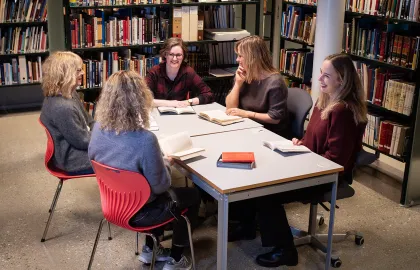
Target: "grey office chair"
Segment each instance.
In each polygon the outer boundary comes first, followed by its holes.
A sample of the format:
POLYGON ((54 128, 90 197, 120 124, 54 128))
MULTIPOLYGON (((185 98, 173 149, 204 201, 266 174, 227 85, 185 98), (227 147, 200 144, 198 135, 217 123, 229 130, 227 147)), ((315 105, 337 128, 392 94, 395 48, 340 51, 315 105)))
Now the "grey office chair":
MULTIPOLYGON (((295 246, 309 244, 325 253, 327 252, 327 247, 320 242, 326 242, 328 238, 328 234, 319 234, 316 232, 319 225, 325 224, 322 216, 318 215, 317 210, 318 203, 326 210, 330 211, 323 203, 331 201, 331 192, 327 192, 314 199, 310 203, 310 208, 308 232, 291 227, 293 235, 295 236, 295 246)), ((350 186, 353 180, 354 171, 348 176, 348 180, 342 182, 337 188, 337 200, 348 198, 353 196, 355 193, 354 189, 350 186)), ((352 230, 345 233, 333 234, 333 242, 339 242, 344 240, 351 236, 355 236, 355 243, 360 246, 364 244, 364 238, 362 233, 357 231, 352 230)), ((375 154, 369 153, 362 149, 359 153, 356 161, 355 168, 368 165, 374 162, 379 157, 375 154)), ((339 257, 332 254, 331 265, 336 268, 340 267, 342 263, 339 257)), ((336 208, 340 208, 337 205, 336 208)))
POLYGON ((289 121, 291 122, 292 134, 293 137, 300 139, 304 136, 304 123, 307 116, 313 104, 312 98, 308 92, 302 89, 298 88, 289 88, 288 93, 287 106, 289 114, 289 121))

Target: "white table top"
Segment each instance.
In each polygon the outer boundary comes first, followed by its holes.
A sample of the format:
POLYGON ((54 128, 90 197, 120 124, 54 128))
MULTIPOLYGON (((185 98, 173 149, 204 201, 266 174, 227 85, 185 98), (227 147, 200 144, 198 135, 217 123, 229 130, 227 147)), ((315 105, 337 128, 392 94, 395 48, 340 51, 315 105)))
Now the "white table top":
POLYGON ((202 156, 181 162, 180 160, 176 162, 185 169, 197 175, 211 186, 223 194, 228 193, 266 186, 323 175, 335 173, 342 171, 343 167, 314 153, 285 154, 273 151, 263 145, 261 141, 266 140, 272 141, 281 140, 284 138, 263 128, 254 128, 230 132, 214 134, 207 136, 192 137, 194 147, 202 147, 206 149, 202 156), (222 152, 232 152, 254 152, 256 165, 256 168, 249 170, 217 167, 216 163, 222 152))
POLYGON ((236 123, 226 126, 222 126, 200 118, 197 113, 202 111, 213 110, 220 110, 225 111, 225 107, 217 103, 210 103, 212 104, 198 105, 193 107, 197 114, 190 114, 172 115, 171 114, 161 115, 158 110, 154 107, 152 114, 156 121, 159 127, 159 131, 153 131, 157 137, 166 136, 181 132, 187 131, 191 137, 211 134, 246 129, 259 127, 263 126, 261 124, 252 120, 246 118, 243 122, 236 123))

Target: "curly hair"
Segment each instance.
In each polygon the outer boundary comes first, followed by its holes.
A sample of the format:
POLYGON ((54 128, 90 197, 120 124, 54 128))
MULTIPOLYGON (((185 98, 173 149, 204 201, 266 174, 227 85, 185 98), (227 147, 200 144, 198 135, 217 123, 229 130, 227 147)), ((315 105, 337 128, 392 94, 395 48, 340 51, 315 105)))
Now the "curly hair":
POLYGON ((72 92, 77 87, 77 83, 78 69, 81 69, 83 64, 81 57, 74 53, 65 51, 57 51, 48 57, 42 65, 42 85, 43 93, 45 97, 51 96, 55 96, 60 94, 64 97, 71 98, 72 92))
POLYGON ((265 41, 260 37, 256 35, 252 35, 241 39, 235 43, 235 53, 242 56, 245 61, 246 76, 245 80, 248 84, 255 80, 260 80, 261 72, 265 72, 271 74, 279 73, 277 69, 273 66, 272 61, 272 57, 270 52, 265 41))
POLYGON ((173 37, 168 39, 164 42, 164 43, 161 50, 160 51, 160 55, 163 60, 166 61, 166 55, 172 48, 176 46, 180 46, 183 51, 184 57, 183 55, 183 59, 184 63, 187 59, 188 53, 188 49, 184 42, 181 38, 173 37))
POLYGON ((353 113, 355 122, 357 124, 367 122, 367 108, 365 95, 361 81, 359 76, 350 57, 344 54, 334 54, 326 57, 324 61, 330 61, 334 69, 342 82, 342 86, 337 91, 338 94, 332 99, 329 94, 321 92, 318 100, 317 107, 322 110, 321 119, 327 119, 330 113, 337 104, 342 103, 347 105, 353 113))
POLYGON ((114 131, 118 134, 127 131, 136 131, 149 127, 149 115, 152 108, 153 95, 143 78, 137 72, 122 70, 111 75, 105 83, 100 95, 96 111, 96 119, 100 124, 101 129, 110 131, 114 131))

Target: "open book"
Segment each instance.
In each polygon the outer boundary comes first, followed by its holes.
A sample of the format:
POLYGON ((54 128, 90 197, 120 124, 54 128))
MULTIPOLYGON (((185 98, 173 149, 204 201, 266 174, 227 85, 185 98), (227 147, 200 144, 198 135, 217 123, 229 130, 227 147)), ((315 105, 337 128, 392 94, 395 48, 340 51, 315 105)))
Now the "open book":
POLYGON ((195 111, 191 106, 187 106, 187 107, 180 108, 172 107, 159 107, 157 108, 161 114, 167 113, 172 114, 193 114, 197 113, 195 111))
POLYGON ((245 120, 242 117, 238 116, 230 116, 228 115, 224 112, 220 110, 212 110, 208 111, 203 111, 199 113, 199 116, 209 121, 216 123, 220 125, 227 125, 243 121, 245 120))
POLYGON ((185 132, 181 132, 161 139, 159 141, 160 146, 164 154, 170 157, 177 158, 175 159, 185 160, 199 156, 200 154, 206 150, 203 148, 194 148, 192 141, 189 135, 185 132))
POLYGON ((300 145, 294 145, 292 141, 288 140, 282 140, 280 141, 263 141, 263 145, 266 146, 272 150, 278 150, 282 152, 311 152, 306 146, 300 145))

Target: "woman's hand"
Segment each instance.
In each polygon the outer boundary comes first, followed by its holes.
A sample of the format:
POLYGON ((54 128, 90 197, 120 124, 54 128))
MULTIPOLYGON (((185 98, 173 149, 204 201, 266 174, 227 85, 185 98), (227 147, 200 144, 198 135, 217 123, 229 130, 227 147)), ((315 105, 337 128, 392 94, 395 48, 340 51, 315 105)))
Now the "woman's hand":
POLYGON ((249 111, 244 110, 237 108, 229 108, 231 109, 227 109, 226 112, 227 115, 235 116, 239 116, 244 118, 248 118, 249 112, 249 111))
POLYGON ((302 145, 302 141, 296 138, 293 138, 292 141, 294 145, 302 145))
POLYGON ((178 101, 174 100, 173 102, 172 100, 172 106, 177 108, 181 108, 189 106, 188 101, 178 101))
POLYGON ((239 66, 236 72, 235 77, 235 83, 239 85, 240 86, 244 83, 246 75, 246 71, 240 66, 239 66))

